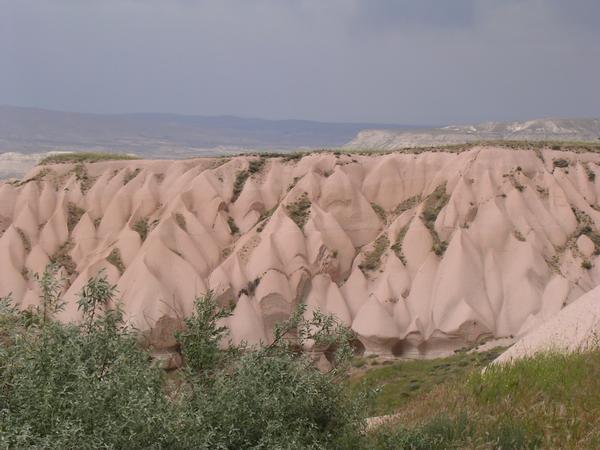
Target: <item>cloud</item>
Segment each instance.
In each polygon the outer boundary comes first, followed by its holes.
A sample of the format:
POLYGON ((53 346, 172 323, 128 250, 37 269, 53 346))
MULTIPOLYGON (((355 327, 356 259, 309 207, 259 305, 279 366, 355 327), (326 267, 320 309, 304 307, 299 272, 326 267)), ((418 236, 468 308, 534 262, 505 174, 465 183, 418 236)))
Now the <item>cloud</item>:
POLYGON ((600 3, 594 0, 307 0, 0 0, 0 103, 94 112, 156 111, 207 114, 234 114, 251 116, 434 124, 543 116, 600 115, 600 91, 596 87, 600 74, 600 47, 598 43, 600 3))
POLYGON ((476 0, 457 0, 447 1, 425 0, 416 1, 408 0, 372 0, 370 1, 358 1, 354 21, 358 25, 365 26, 371 29, 382 29, 402 27, 415 28, 463 28, 472 26, 474 22, 476 9, 476 0))

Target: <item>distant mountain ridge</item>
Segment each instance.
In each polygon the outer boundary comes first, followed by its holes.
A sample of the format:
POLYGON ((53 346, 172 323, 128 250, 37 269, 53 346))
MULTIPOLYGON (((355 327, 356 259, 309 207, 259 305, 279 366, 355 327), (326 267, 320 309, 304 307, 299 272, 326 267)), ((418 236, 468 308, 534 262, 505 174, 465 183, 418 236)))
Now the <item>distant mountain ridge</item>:
POLYGON ((272 120, 226 116, 194 116, 154 113, 112 114, 94 114, 52 111, 43 109, 8 106, 0 106, 0 152, 40 153, 49 151, 64 150, 72 151, 87 150, 130 152, 146 157, 188 157, 198 155, 213 155, 250 149, 263 150, 281 150, 301 148, 340 147, 354 137, 359 131, 368 128, 391 129, 409 128, 401 125, 364 123, 331 123, 301 120, 272 120))
POLYGON ((578 119, 551 119, 505 122, 489 122, 473 125, 452 125, 436 128, 413 130, 386 130, 370 129, 359 132, 355 138, 345 146, 349 148, 360 149, 391 149, 424 146, 459 144, 477 141, 509 140, 578 141, 597 141, 600 137, 600 118, 578 119))

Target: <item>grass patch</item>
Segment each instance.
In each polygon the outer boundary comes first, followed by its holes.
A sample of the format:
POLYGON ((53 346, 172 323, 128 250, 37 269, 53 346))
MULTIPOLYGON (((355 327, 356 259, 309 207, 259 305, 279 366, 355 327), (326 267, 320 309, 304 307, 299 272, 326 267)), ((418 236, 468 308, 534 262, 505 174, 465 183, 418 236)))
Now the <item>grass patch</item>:
POLYGON ((593 229, 594 223, 590 216, 583 211, 577 208, 571 208, 576 218, 578 224, 578 228, 572 236, 570 240, 574 242, 580 235, 585 235, 590 238, 594 245, 595 246, 594 255, 600 255, 600 234, 593 229))
POLYGON ((588 449, 600 447, 600 348, 588 351, 565 355, 553 353, 542 354, 503 366, 489 365, 483 374, 481 369, 490 359, 489 352, 480 355, 482 361, 467 360, 466 367, 455 363, 474 356, 464 354, 441 360, 404 362, 394 371, 395 366, 372 369, 353 382, 354 389, 363 378, 373 386, 374 381, 384 386, 375 398, 379 411, 397 412, 396 422, 370 432, 371 448, 430 448, 435 449, 458 448, 522 449, 535 448, 588 449), (408 377, 413 377, 430 388, 417 390, 418 395, 410 392, 408 377), (449 364, 447 378, 436 378, 433 369, 449 364), (393 402, 393 392, 405 389, 409 397, 393 402))
POLYGON ((179 213, 176 213, 174 217, 174 219, 178 226, 183 230, 187 232, 187 225, 186 220, 183 214, 179 213))
POLYGON ((526 239, 524 235, 518 230, 515 230, 513 233, 514 237, 518 240, 522 242, 526 241, 526 239))
POLYGON ((132 228, 138 233, 143 243, 145 241, 149 232, 149 223, 148 218, 141 218, 135 222, 132 228))
POLYGON ((262 157, 261 158, 254 160, 249 161, 247 170, 241 170, 236 174, 236 178, 234 182, 233 191, 231 202, 234 203, 239 197, 248 178, 252 175, 259 173, 263 168, 266 162, 266 158, 262 157))
POLYGON ((258 233, 261 233, 266 225, 267 225, 270 219, 270 218, 276 210, 279 205, 275 205, 274 207, 269 210, 265 211, 261 213, 257 223, 259 223, 257 230, 258 233))
POLYGON ((238 198, 242 191, 246 181, 250 175, 249 171, 243 170, 237 173, 233 188, 233 193, 231 201, 233 204, 238 198))
POLYGON ((375 203, 371 203, 372 208, 384 224, 387 223, 387 215, 384 209, 379 205, 375 203))
POLYGON ((416 195, 407 199, 406 199, 399 204, 397 206, 394 210, 394 214, 399 215, 406 211, 411 209, 415 207, 419 204, 421 200, 421 196, 420 195, 416 195))
POLYGON ((428 229, 432 235, 433 241, 432 249, 436 255, 441 256, 444 254, 447 247, 447 242, 441 240, 435 228, 435 222, 439 214, 448 202, 450 197, 446 192, 446 182, 436 187, 436 188, 425 200, 421 218, 424 224, 428 229))
POLYGON ((302 231, 308 219, 310 212, 311 202, 306 191, 294 202, 286 205, 286 210, 289 216, 296 224, 302 231))
POLYGON ((126 185, 132 180, 141 172, 141 168, 137 168, 134 170, 127 170, 127 171, 123 178, 123 185, 126 185))
POLYGON ((362 389, 377 389, 369 414, 375 416, 390 414, 405 406, 412 400, 429 392, 439 384, 462 379, 469 373, 486 365, 500 354, 501 349, 495 349, 484 353, 459 353, 446 358, 423 360, 398 361, 390 365, 383 366, 353 375, 348 381, 350 388, 358 392, 362 389))
POLYGON ((124 263, 123 263, 120 251, 118 247, 115 247, 111 252, 106 258, 107 261, 115 267, 116 267, 119 272, 121 275, 124 273, 125 269, 124 263))
POLYGON ((239 229, 236 224, 233 218, 229 216, 227 219, 227 222, 231 232, 231 234, 238 234, 240 230, 239 229))
POLYGON ((596 175, 594 171, 588 166, 590 165, 585 165, 583 166, 587 176, 588 180, 589 181, 593 183, 595 181, 596 175))
POLYGON ((82 193, 85 194, 93 185, 95 181, 95 178, 90 176, 87 169, 83 163, 77 163, 71 172, 75 175, 76 181, 80 182, 80 188, 82 193))
POLYGON ((56 264, 64 269, 68 277, 73 276, 76 272, 76 265, 69 253, 75 245, 71 240, 68 240, 49 258, 52 263, 56 264))
POLYGON ((403 253, 402 248, 402 244, 405 236, 408 229, 409 225, 407 224, 399 231, 395 243, 391 247, 395 254, 405 266, 406 264, 406 258, 403 253))
POLYGON ((9 184, 14 185, 12 186, 18 187, 22 186, 30 182, 39 181, 43 179, 52 172, 50 169, 46 168, 42 168, 42 169, 38 171, 35 175, 29 178, 24 180, 20 180, 10 181, 9 184))
POLYGON ((238 298, 242 296, 243 295, 250 297, 254 296, 256 289, 260 283, 261 279, 260 278, 256 278, 253 280, 248 282, 246 286, 246 287, 241 289, 238 294, 238 298))
POLYGON ((292 190, 298 182, 299 181, 301 177, 297 177, 299 176, 295 177, 294 176, 293 180, 288 186, 287 190, 288 192, 292 190))
POLYGON ((19 235, 24 247, 26 253, 30 253, 31 249, 31 242, 27 236, 21 228, 17 227, 15 227, 15 229, 19 235))
POLYGON ((96 152, 75 152, 73 153, 64 153, 47 156, 40 161, 38 165, 58 164, 77 163, 92 163, 101 161, 120 160, 135 160, 140 158, 134 156, 123 154, 96 152))
POLYGON ((79 222, 81 218, 85 212, 85 210, 79 207, 75 203, 69 202, 67 206, 67 224, 68 232, 71 233, 79 222))
POLYGON ((256 174, 260 172, 264 167, 266 160, 265 158, 260 158, 253 160, 249 161, 248 170, 249 174, 256 174))
POLYGON ((363 262, 359 264, 359 268, 364 272, 377 270, 381 264, 381 258, 383 254, 389 245, 389 240, 387 236, 383 234, 376 239, 372 250, 366 253, 363 262))
POLYGON ((553 166, 559 168, 565 168, 569 166, 569 161, 565 159, 554 159, 553 162, 553 166))

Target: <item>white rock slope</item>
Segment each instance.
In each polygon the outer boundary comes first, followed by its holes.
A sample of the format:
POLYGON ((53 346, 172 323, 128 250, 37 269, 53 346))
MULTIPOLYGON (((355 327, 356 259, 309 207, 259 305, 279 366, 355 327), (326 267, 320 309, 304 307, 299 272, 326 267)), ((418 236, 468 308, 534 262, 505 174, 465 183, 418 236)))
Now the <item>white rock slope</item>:
POLYGON ((118 287, 127 317, 142 330, 190 313, 194 298, 212 288, 222 304, 234 302, 234 313, 228 323, 234 340, 254 343, 270 339, 273 324, 285 318, 298 302, 333 313, 355 330, 367 351, 417 356, 433 355, 460 347, 484 335, 521 336, 600 283, 600 267, 596 256, 600 249, 600 184, 596 182, 600 154, 476 147, 462 153, 435 152, 364 155, 317 153, 299 158, 242 156, 229 159, 202 159, 175 161, 118 161, 81 165, 58 165, 35 168, 22 183, 0 184, 0 296, 11 293, 23 309, 38 302, 39 291, 31 274, 42 270, 50 259, 61 263, 70 281, 63 320, 78 319, 74 296, 89 277, 103 268, 118 287))

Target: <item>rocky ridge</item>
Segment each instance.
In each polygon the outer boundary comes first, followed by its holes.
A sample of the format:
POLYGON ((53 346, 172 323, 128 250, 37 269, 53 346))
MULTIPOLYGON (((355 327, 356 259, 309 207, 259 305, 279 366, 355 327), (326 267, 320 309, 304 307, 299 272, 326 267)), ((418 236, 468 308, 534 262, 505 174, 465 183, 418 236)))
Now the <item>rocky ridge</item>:
POLYGON ((0 296, 11 294, 23 309, 39 303, 39 291, 32 274, 42 272, 49 261, 56 261, 69 281, 62 320, 77 320, 76 294, 88 278, 103 269, 118 288, 127 318, 140 329, 176 328, 179 320, 191 311, 194 297, 212 289, 222 305, 234 305, 233 314, 227 322, 233 342, 259 343, 270 340, 274 323, 286 318, 298 302, 307 303, 307 315, 316 308, 334 314, 355 331, 367 352, 421 357, 438 355, 488 337, 521 336, 600 283, 600 205, 600 185, 595 179, 600 170, 600 154, 567 152, 545 148, 537 151, 478 145, 459 153, 440 150, 420 153, 360 154, 330 152, 272 157, 248 156, 171 161, 147 160, 37 166, 20 182, 0 183, 0 296))
POLYGON ((367 129, 359 132, 355 138, 345 146, 351 149, 375 149, 386 150, 411 147, 461 144, 480 141, 503 140, 528 141, 588 141, 597 142, 600 138, 600 119, 540 119, 518 122, 491 122, 469 125, 452 125, 438 128, 407 130, 389 130, 367 129))

